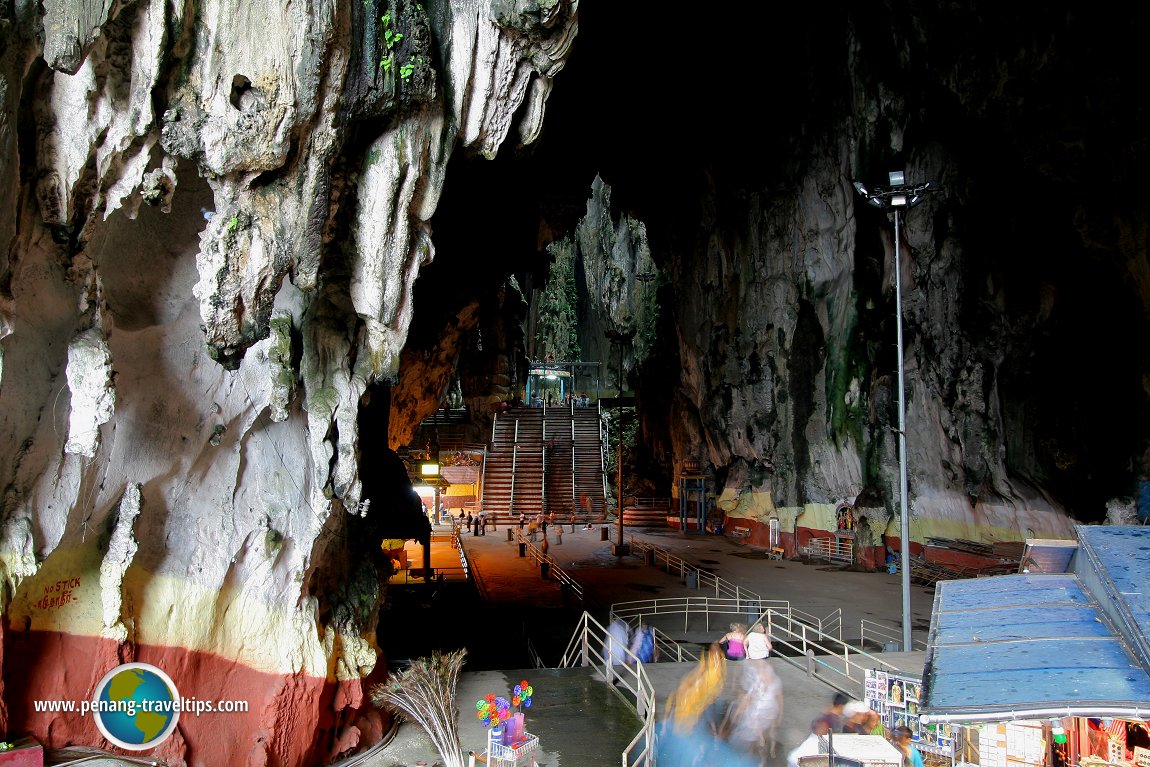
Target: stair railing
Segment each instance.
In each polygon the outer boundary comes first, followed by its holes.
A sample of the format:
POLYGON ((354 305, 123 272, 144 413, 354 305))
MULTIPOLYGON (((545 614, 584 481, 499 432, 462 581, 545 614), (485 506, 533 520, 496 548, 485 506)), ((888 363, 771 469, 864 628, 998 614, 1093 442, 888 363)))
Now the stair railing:
MULTIPOLYGON (((517 472, 517 462, 519 447, 517 440, 513 446, 512 461, 511 484, 508 512, 513 513, 515 503, 515 488, 517 472)), ((518 431, 518 422, 515 430, 518 431)))
POLYGON ((576 475, 576 430, 574 417, 574 406, 572 406, 572 419, 570 423, 571 441, 571 498, 574 505, 576 498, 576 484, 577 480, 576 475))
POLYGON ((645 664, 639 661, 627 647, 614 647, 607 629, 585 611, 559 664, 559 668, 589 667, 606 682, 612 683, 630 708, 633 700, 635 712, 643 725, 621 755, 621 765, 633 767, 649 767, 655 763, 655 717, 657 704, 652 683, 646 672, 645 664))
POLYGON ((600 470, 602 489, 602 497, 606 499, 608 487, 606 472, 606 459, 607 443, 605 438, 602 408, 601 402, 597 403, 599 429, 600 455, 600 470))

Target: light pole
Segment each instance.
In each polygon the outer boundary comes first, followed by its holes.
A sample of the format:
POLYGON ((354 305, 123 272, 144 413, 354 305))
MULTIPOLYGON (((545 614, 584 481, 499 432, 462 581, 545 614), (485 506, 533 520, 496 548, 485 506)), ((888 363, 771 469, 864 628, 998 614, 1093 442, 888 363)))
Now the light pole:
POLYGON ((860 180, 853 183, 854 188, 870 204, 881 209, 891 209, 894 214, 894 268, 896 297, 898 394, 898 439, 900 482, 900 563, 902 598, 902 649, 909 652, 912 647, 910 605, 910 547, 909 518, 907 501, 908 491, 906 456, 906 419, 901 277, 900 211, 919 204, 928 192, 936 191, 939 187, 938 182, 930 181, 915 185, 906 184, 903 170, 888 172, 889 186, 868 190, 860 180))
POLYGON ((622 422, 623 348, 633 337, 635 333, 634 329, 623 330, 617 329, 606 332, 606 334, 611 343, 619 347, 619 360, 617 410, 617 423, 616 432, 618 447, 617 467, 618 471, 617 483, 618 499, 617 511, 618 515, 618 538, 613 552, 618 556, 623 556, 629 553, 624 542, 623 501, 623 439, 622 422))

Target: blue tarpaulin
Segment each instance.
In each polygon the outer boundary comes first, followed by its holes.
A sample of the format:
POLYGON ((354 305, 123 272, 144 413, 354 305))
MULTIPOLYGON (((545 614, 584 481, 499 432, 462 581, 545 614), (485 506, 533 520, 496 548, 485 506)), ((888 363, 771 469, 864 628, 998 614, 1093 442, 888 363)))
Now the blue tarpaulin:
POLYGON ((920 711, 928 721, 973 722, 1068 716, 1150 717, 1150 646, 1146 641, 1146 629, 1150 624, 1150 527, 1078 527, 1079 547, 1066 573, 1035 573, 939 582, 936 588, 920 711))

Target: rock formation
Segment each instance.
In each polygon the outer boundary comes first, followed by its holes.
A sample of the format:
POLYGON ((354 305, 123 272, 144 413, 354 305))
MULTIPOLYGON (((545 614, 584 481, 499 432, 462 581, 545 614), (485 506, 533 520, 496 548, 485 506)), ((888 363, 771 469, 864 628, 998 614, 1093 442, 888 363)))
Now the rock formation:
POLYGON ((312 765, 376 741, 385 725, 364 691, 386 673, 377 643, 381 536, 419 534, 397 454, 454 382, 475 414, 520 393, 532 302, 557 249, 577 259, 583 359, 604 361, 604 387, 614 383, 616 359, 603 331, 635 329, 623 374, 638 397, 642 440, 634 477, 664 495, 684 460, 701 459, 720 508, 744 520, 780 519, 784 530, 833 528, 835 509, 850 504, 888 532, 897 499, 893 273, 898 268, 904 292, 912 535, 997 539, 1069 534, 1071 523, 1150 479, 1150 362, 1143 342, 1150 316, 1144 107, 1133 94, 1140 69, 1117 54, 1141 49, 1146 13, 1114 26, 1059 7, 1020 10, 971 1, 922 8, 903 3, 704 9, 687 16, 630 2, 579 8, 576 0, 310 3, 19 1, 0 3, 0 544, 3 689, 0 730, 29 731, 50 745, 102 743, 91 719, 34 713, 33 699, 83 699, 115 664, 138 659, 162 667, 189 698, 246 701, 246 715, 186 717, 157 753, 172 764, 312 765), (943 186, 905 218, 897 246, 889 218, 861 202, 851 182, 881 183, 890 169, 943 186))
MULTIPOLYGON (((104 673, 122 661, 146 661, 167 671, 185 698, 246 701, 247 714, 186 716, 156 753, 173 765, 313 764, 378 740, 384 725, 364 690, 385 673, 375 638, 380 596, 378 534, 399 511, 384 498, 365 504, 357 447, 360 401, 369 385, 397 383, 419 270, 435 258, 430 224, 453 152, 494 157, 505 142, 530 143, 539 133, 547 97, 575 37, 577 2, 458 2, 250 3, 245 0, 74 2, 6 3, 0 13, 0 208, 0 311, 2 419, 0 565, 3 574, 4 714, 0 731, 29 732, 51 746, 103 742, 90 719, 33 713, 33 699, 86 699, 104 673)), ((421 393, 433 410, 443 390, 421 393)))

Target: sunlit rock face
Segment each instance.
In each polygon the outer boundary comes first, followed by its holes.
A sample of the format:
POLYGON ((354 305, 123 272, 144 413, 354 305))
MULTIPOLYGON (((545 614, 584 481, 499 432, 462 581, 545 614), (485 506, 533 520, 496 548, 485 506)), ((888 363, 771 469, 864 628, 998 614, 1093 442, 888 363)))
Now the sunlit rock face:
POLYGON ((0 12, 0 419, 0 571, 3 575, 3 694, 0 731, 30 732, 48 745, 106 745, 90 719, 33 713, 34 699, 85 699, 105 672, 121 662, 146 661, 168 672, 185 698, 245 701, 246 714, 183 716, 177 732, 153 753, 175 765, 312 765, 377 741, 386 725, 363 691, 386 672, 376 642, 381 561, 371 543, 388 523, 389 503, 364 504, 357 452, 360 399, 371 383, 396 383, 412 314, 414 283, 436 254, 430 225, 453 151, 494 157, 507 138, 526 143, 538 136, 548 95, 575 36, 577 2, 253 3, 242 0, 112 3, 16 4, 0 12))

